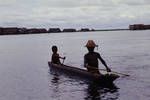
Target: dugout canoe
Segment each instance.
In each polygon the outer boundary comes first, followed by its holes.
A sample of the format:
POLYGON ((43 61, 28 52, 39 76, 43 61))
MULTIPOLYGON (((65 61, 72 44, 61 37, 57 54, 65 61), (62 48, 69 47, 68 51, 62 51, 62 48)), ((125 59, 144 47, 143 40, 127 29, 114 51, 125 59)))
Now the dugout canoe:
POLYGON ((56 70, 64 73, 71 76, 75 76, 80 78, 84 78, 84 79, 96 81, 103 84, 109 83, 113 83, 113 81, 115 81, 118 77, 119 79, 119 76, 115 74, 110 73, 108 74, 93 74, 84 69, 82 69, 75 67, 62 64, 54 64, 50 62, 48 62, 48 64, 50 68, 51 69, 53 70, 54 69, 56 70))

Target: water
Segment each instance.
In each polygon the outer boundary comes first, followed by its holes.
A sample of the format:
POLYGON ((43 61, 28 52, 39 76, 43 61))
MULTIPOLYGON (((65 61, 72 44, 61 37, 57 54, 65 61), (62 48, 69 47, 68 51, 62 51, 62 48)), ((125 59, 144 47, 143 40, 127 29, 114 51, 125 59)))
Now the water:
MULTIPOLYGON (((0 100, 67 100, 105 100, 149 100, 150 98, 150 62, 150 31, 116 31, 112 32, 103 32, 71 33, 49 34, 28 35, 24 35, 0 36, 0 100), (59 50, 59 54, 66 57, 65 64, 70 65, 77 66, 83 69, 83 56, 87 51, 85 47, 84 47, 88 39, 93 39, 99 46, 98 51, 105 60, 112 70, 129 74, 132 76, 128 77, 122 77, 115 81, 114 83, 117 88, 104 88, 93 83, 88 83, 83 80, 81 80, 63 75, 55 75, 50 72, 47 62, 50 60, 52 52, 51 51, 51 45, 57 45, 59 50)), ((101 63, 99 68, 105 68, 101 63)))

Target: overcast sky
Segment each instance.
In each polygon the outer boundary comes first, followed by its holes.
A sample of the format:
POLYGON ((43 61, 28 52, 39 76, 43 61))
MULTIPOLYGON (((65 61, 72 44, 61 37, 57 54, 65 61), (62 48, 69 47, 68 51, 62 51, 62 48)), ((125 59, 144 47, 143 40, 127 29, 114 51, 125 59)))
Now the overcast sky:
POLYGON ((150 24, 150 0, 0 0, 0 26, 5 26, 30 27, 43 27, 47 28, 51 27, 70 28, 74 28, 72 27, 79 28, 83 27, 96 28, 128 28, 128 25, 131 24, 137 23, 150 24))

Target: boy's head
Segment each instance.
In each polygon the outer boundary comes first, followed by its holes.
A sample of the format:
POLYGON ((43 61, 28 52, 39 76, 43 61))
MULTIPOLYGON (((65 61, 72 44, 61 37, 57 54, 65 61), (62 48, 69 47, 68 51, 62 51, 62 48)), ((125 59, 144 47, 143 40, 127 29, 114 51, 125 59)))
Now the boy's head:
POLYGON ((97 46, 93 40, 88 40, 87 44, 84 46, 88 48, 88 47, 93 48, 98 47, 98 44, 97 46))
POLYGON ((55 53, 58 51, 57 46, 53 45, 55 46, 52 46, 52 52, 55 53))
POLYGON ((86 45, 87 48, 89 52, 93 52, 95 47, 98 47, 98 44, 97 46, 93 40, 88 40, 87 44, 86 45))

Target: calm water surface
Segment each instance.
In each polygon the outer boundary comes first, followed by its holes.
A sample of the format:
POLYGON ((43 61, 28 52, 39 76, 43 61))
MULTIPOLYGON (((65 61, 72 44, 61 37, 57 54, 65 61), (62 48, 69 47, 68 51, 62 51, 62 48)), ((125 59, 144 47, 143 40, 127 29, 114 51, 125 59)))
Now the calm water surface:
MULTIPOLYGON (((67 100, 129 100, 150 100, 150 37, 150 31, 118 31, 116 32, 112 32, 72 33, 49 34, 29 35, 24 35, 0 36, 0 100, 67 100), (93 39, 99 46, 97 52, 100 52, 102 57, 106 60, 107 64, 111 67, 112 70, 129 74, 132 76, 128 77, 121 77, 113 83, 118 88, 105 88, 97 85, 93 83, 89 83, 83 80, 70 77, 63 75, 56 75, 52 73, 49 69, 47 62, 50 60, 52 52, 51 51, 51 45, 57 45, 59 50, 59 54, 66 57, 65 64, 70 65, 76 66, 82 68, 83 64, 83 56, 87 51, 84 46, 88 39, 93 39)), ((101 63, 99 68, 105 68, 101 63)))

